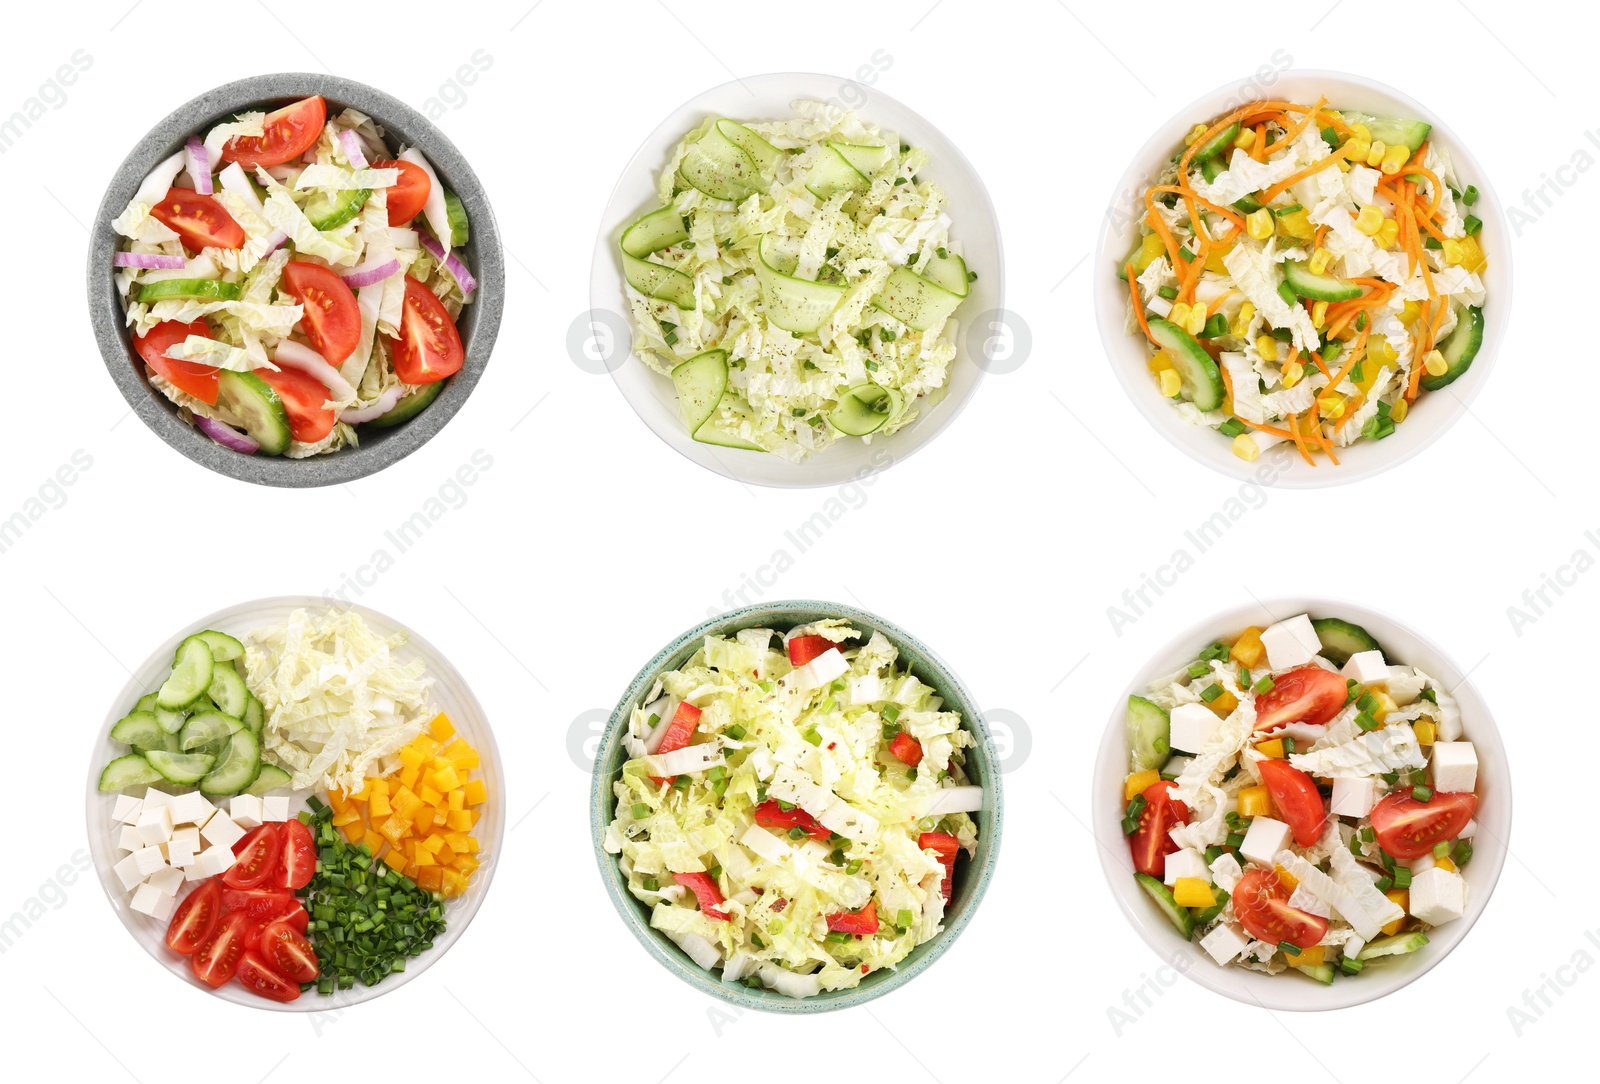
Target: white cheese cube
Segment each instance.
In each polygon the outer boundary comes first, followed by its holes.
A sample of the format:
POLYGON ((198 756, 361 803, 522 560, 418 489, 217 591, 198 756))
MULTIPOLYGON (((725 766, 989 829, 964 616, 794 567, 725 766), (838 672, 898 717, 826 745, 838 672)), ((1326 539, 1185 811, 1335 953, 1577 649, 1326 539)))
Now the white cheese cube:
POLYGON ((1261 633, 1261 640, 1266 650, 1270 667, 1275 671, 1303 665, 1310 662, 1321 650, 1321 642, 1307 615, 1302 614, 1269 626, 1261 633))
POLYGON ((216 809, 204 795, 196 790, 175 796, 170 806, 173 820, 175 824, 191 823, 197 825, 203 825, 216 809))
POLYGON ((204 876, 213 876, 223 873, 234 864, 235 857, 229 845, 215 845, 206 849, 191 866, 191 870, 198 867, 204 876))
POLYGON ((1210 869, 1201 853, 1190 848, 1182 848, 1176 852, 1166 855, 1165 862, 1164 881, 1167 886, 1173 886, 1179 877, 1195 878, 1210 881, 1210 869))
POLYGON ((190 865, 196 857, 196 848, 187 841, 179 841, 175 839, 167 844, 167 860, 170 866, 178 868, 184 868, 190 865))
POLYGON ((170 839, 173 827, 169 806, 146 807, 142 811, 136 825, 136 831, 140 840, 147 846, 154 846, 170 839))
POLYGON ((1409 891, 1409 909, 1411 914, 1427 924, 1436 926, 1461 918, 1464 913, 1466 897, 1466 883, 1459 874, 1439 868, 1432 868, 1414 876, 1409 891))
POLYGON ((263 821, 270 822, 287 821, 290 817, 290 797, 286 795, 270 795, 262 798, 263 816, 263 821))
POLYGON ((140 885, 146 875, 139 870, 136 853, 131 853, 113 865, 113 870, 122 884, 125 891, 131 891, 140 885))
POLYGON ((211 875, 206 873, 198 856, 184 869, 186 881, 193 882, 202 880, 211 875))
POLYGON ((1354 653, 1348 660, 1341 671, 1342 676, 1364 684, 1371 684, 1389 679, 1389 669, 1380 650, 1371 650, 1354 653))
POLYGON ((132 898, 130 905, 134 910, 154 917, 164 897, 158 888, 149 883, 145 883, 138 886, 132 898))
POLYGON ((1351 778, 1337 776, 1333 782, 1330 809, 1332 815, 1359 818, 1368 815, 1376 802, 1377 792, 1377 781, 1370 777, 1351 778))
POLYGON ((140 838, 136 826, 129 824, 121 825, 118 837, 118 849, 131 852, 140 849, 146 845, 140 838))
POLYGON ((1231 894, 1241 878, 1243 871, 1237 859, 1229 852, 1223 852, 1210 866, 1214 882, 1219 887, 1231 894))
POLYGON ((1386 681, 1388 693, 1398 706, 1404 707, 1415 702, 1425 686, 1425 680, 1414 667, 1404 666, 1391 666, 1386 681))
POLYGON ((130 795, 124 794, 119 794, 116 799, 112 816, 115 823, 130 824, 136 823, 143 804, 141 800, 130 795))
POLYGON ((1271 867, 1278 852, 1286 848, 1291 837, 1290 827, 1285 823, 1269 817, 1256 817, 1251 822, 1239 852, 1246 859, 1271 867))
POLYGON ((133 852, 131 856, 135 862, 135 867, 139 872, 141 879, 148 877, 166 865, 165 858, 159 846, 149 846, 133 852))
POLYGON ((1461 839, 1469 839, 1473 837, 1477 827, 1475 819, 1470 819, 1457 836, 1461 839))
POLYGON ((1239 956, 1250 941, 1243 933, 1230 924, 1221 923, 1200 941, 1201 947, 1220 965, 1226 965, 1239 956))
POLYGON ((176 828, 168 844, 187 844, 191 850, 197 853, 202 849, 200 837, 200 829, 192 825, 176 828))
POLYGON ((217 811, 200 830, 202 838, 213 845, 230 848, 244 836, 245 832, 227 814, 217 811))
POLYGON ((155 806, 162 806, 170 804, 173 796, 154 787, 148 787, 143 798, 143 805, 147 808, 155 806))
POLYGON ((1169 742, 1172 748, 1191 753, 1201 753, 1222 722, 1203 702, 1178 705, 1170 714, 1169 742))
POLYGON ((1445 741, 1435 743, 1432 748, 1432 774, 1434 791, 1449 793, 1474 791, 1478 762, 1473 744, 1469 741, 1445 741))
POLYGON ((184 880, 184 875, 181 870, 170 867, 166 867, 152 875, 147 882, 148 886, 154 888, 166 896, 173 896, 184 880))
POLYGON ((255 827, 263 822, 261 797, 252 795, 236 795, 231 800, 227 814, 240 826, 247 829, 255 827))

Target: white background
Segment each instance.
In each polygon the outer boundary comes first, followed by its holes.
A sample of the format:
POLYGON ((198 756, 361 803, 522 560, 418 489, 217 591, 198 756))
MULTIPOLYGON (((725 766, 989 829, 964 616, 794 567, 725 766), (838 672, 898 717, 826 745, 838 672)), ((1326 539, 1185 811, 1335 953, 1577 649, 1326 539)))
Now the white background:
POLYGON ((333 1079, 386 1070, 407 1078, 692 1080, 820 1070, 941 1079, 1107 1080, 1260 1066, 1304 1080, 1353 1079, 1379 1068, 1426 1080, 1534 1078, 1580 1064, 1600 982, 1568 965, 1600 958, 1587 798, 1595 583, 1581 573, 1541 618, 1517 630, 1506 611, 1594 542, 1592 360, 1580 352, 1595 318, 1581 281, 1555 275, 1581 248, 1600 180, 1569 165, 1584 150, 1593 28, 1568 9, 1556 24, 1530 5, 1346 3, 1199 18, 1193 4, 698 4, 496 4, 144 3, 18 6, 0 48, 0 117, 11 113, 79 49, 93 64, 0 158, 9 437, 0 482, 0 519, 12 514, 79 449, 93 464, 0 560, 0 650, 12 706, 0 915, 33 911, 33 924, 3 946, 0 998, 14 1069, 81 1079, 333 1079), (1407 465, 1353 488, 1268 494, 1119 637, 1105 615, 1239 487, 1185 460, 1138 417, 1107 370, 1091 318, 1089 248, 1114 181, 1147 133, 1204 90, 1276 62, 1383 79, 1435 109, 1477 153, 1508 206, 1548 178, 1554 206, 1519 225, 1515 322, 1489 389, 1450 433, 1407 465), (71 867, 86 845, 79 790, 108 702, 131 668, 180 626, 247 597, 335 590, 479 448, 494 464, 428 535, 356 599, 408 623, 441 648, 477 688, 506 758, 510 830, 492 893, 462 942, 414 984, 337 1018, 249 1013, 180 986, 132 944, 91 878, 71 867), (1014 374, 988 378, 960 421, 929 448, 843 499, 849 508, 817 546, 798 554, 783 534, 823 507, 830 491, 751 491, 680 461, 638 422, 607 377, 586 374, 569 359, 566 331, 583 309, 597 219, 619 169, 661 115, 733 73, 804 69, 850 75, 881 48, 893 59, 876 84, 944 129, 987 180, 1006 233, 1010 306, 1032 327, 1033 353, 1014 374), (994 887, 961 941, 928 974, 868 1008, 817 1020, 722 1014, 648 960, 605 901, 585 820, 589 775, 572 757, 574 719, 612 703, 653 651, 732 596, 780 548, 794 567, 745 599, 806 597, 856 602, 920 634, 962 674, 986 708, 1015 711, 1031 734, 1032 753, 1006 776, 1007 838, 994 887), (1518 775, 1513 855, 1485 917, 1459 950, 1406 992, 1365 1008, 1320 1016, 1270 1016, 1166 975, 1113 908, 1085 824, 1093 748, 1130 674, 1179 627, 1242 600, 1298 592, 1348 596, 1396 614, 1448 650, 1494 706, 1518 775), (508 253, 508 304, 496 354, 477 392, 441 436, 383 476, 321 491, 268 491, 212 475, 168 449, 129 413, 105 372, 83 309, 85 228, 125 151, 167 111, 215 84, 262 71, 327 69, 381 87, 419 108, 448 92, 439 125, 472 161, 496 205, 508 253), (1522 998, 1547 978, 1567 985, 1536 1020, 1522 998), (448 84, 478 49, 493 61, 471 87, 448 84))

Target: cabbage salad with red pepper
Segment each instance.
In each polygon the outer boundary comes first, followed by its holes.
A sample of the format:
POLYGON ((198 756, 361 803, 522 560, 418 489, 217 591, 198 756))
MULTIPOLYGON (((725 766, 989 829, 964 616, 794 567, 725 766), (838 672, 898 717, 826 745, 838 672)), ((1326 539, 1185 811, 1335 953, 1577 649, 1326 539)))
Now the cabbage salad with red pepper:
POLYGON ((663 675, 632 713, 624 740, 629 757, 614 785, 616 811, 604 847, 617 856, 633 896, 652 907, 650 922, 701 967, 721 970, 721 979, 798 998, 855 986, 875 970, 893 967, 940 932, 954 884, 957 855, 974 853, 983 792, 964 772, 965 751, 975 740, 937 693, 898 663, 898 649, 879 631, 865 635, 844 620, 828 619, 780 633, 762 627, 711 637, 679 668, 663 675))
POLYGON ((125 239, 113 260, 133 344, 153 386, 177 406, 182 417, 217 442, 239 453, 307 457, 358 444, 356 425, 384 428, 402 423, 424 409, 465 360, 456 321, 477 285, 454 249, 467 243, 469 224, 464 208, 415 146, 391 154, 384 130, 364 114, 349 108, 331 117, 326 100, 316 95, 269 113, 247 111, 192 137, 147 177, 112 227, 125 239))

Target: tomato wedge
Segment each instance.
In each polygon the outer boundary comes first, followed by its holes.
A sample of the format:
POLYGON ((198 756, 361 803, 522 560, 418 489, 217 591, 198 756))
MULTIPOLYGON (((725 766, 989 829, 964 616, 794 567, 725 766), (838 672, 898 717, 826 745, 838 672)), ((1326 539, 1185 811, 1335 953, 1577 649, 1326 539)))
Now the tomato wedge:
MULTIPOLYGON (((259 918, 250 939, 250 947, 258 947, 261 935, 267 927, 276 922, 283 922, 303 935, 309 927, 309 914, 298 899, 291 899, 284 911, 259 918)), ((230 892, 239 893, 246 890, 229 890, 230 892)))
POLYGON ((224 162, 237 162, 247 169, 281 164, 301 156, 315 143, 322 133, 326 117, 326 103, 321 96, 312 96, 267 114, 263 121, 263 134, 259 136, 235 136, 222 146, 221 157, 224 162))
POLYGON ((301 995, 299 985, 286 979, 273 970, 255 950, 245 952, 237 967, 237 976, 241 984, 252 992, 275 1001, 286 1002, 295 1000, 301 995))
POLYGON ((1282 760, 1270 759, 1260 762, 1257 766, 1274 804, 1292 830, 1296 843, 1303 847, 1309 847, 1315 844, 1321 836, 1327 819, 1321 794, 1310 775, 1282 760))
POLYGON ((785 811, 777 800, 769 799, 754 808, 753 815, 755 823, 764 827, 777 828, 786 834, 792 829, 799 828, 809 837, 820 842, 827 842, 832 834, 830 830, 818 824, 810 814, 797 806, 785 811))
POLYGON ((1172 781, 1159 781, 1146 788, 1142 795, 1146 802, 1140 813, 1137 830, 1129 839, 1136 871, 1161 879, 1164 877, 1165 856, 1178 850, 1178 846, 1169 836, 1170 828, 1188 823, 1188 809, 1183 803, 1171 797, 1170 792, 1174 785, 1172 781))
POLYGON ((1291 892, 1274 871, 1257 868, 1247 870, 1236 886, 1232 895, 1235 912, 1240 922, 1253 938, 1273 944, 1288 942, 1303 948, 1309 948, 1318 944, 1327 933, 1327 920, 1289 906, 1288 902, 1291 892))
POLYGON ((393 361, 396 374, 404 383, 416 385, 440 381, 458 372, 464 361, 464 349, 456 326, 447 309, 429 289, 408 275, 406 279, 403 312, 399 338, 395 344, 393 361))
POLYGON ((189 189, 171 188, 158 204, 150 209, 150 214, 175 231, 187 248, 197 250, 207 247, 235 250, 244 246, 245 232, 217 200, 189 189))
POLYGON ((156 325, 143 335, 135 337, 134 344, 140 356, 151 370, 186 393, 211 405, 215 405, 219 387, 218 371, 215 367, 165 357, 168 348, 192 336, 211 338, 205 318, 186 324, 175 321, 165 321, 156 325))
POLYGON ((1337 715, 1349 698, 1345 679, 1339 674, 1315 665, 1308 665, 1285 673, 1273 678, 1273 688, 1255 700, 1256 719, 1255 730, 1262 733, 1296 721, 1314 725, 1326 724, 1337 715))
POLYGON ((261 887, 248 889, 225 887, 222 892, 222 902, 225 912, 239 911, 258 921, 272 920, 285 915, 296 901, 288 891, 274 888, 264 882, 261 887))
POLYGON ((274 883, 279 888, 294 890, 302 888, 310 882, 315 871, 316 857, 314 842, 309 826, 296 819, 283 822, 281 856, 275 872, 274 883))
POLYGON ((1395 858, 1408 861, 1429 853, 1435 844, 1455 839, 1473 816, 1477 802, 1477 796, 1469 792, 1437 793, 1426 803, 1418 801, 1407 792, 1399 790, 1384 797, 1372 810, 1371 819, 1378 841, 1384 850, 1395 858))
POLYGON ((221 986, 234 976, 241 956, 245 953, 249 936, 253 931, 253 923, 249 916, 241 912, 234 912, 226 915, 203 946, 190 957, 192 970, 196 977, 214 987, 221 986))
POLYGON ((360 342, 361 318, 355 295, 336 273, 324 266, 303 261, 289 261, 283 268, 281 290, 302 304, 303 310, 299 325, 316 351, 330 364, 337 367, 349 357, 360 342))
POLYGON ((296 983, 310 982, 319 975, 319 961, 311 944, 303 935, 285 920, 281 919, 267 925, 260 933, 255 949, 276 973, 296 983))
POLYGON ((423 209, 432 187, 432 182, 426 171, 411 161, 384 160, 370 163, 371 167, 377 169, 399 169, 400 175, 397 184, 386 190, 386 205, 389 226, 394 227, 404 227, 423 209))
POLYGON ((820 635, 805 635, 791 638, 787 643, 788 652, 791 665, 798 667, 803 665, 835 646, 833 642, 820 635))
POLYGON ((169 948, 182 955, 192 955, 200 950, 213 935, 222 918, 221 889, 215 878, 207 878, 181 902, 171 921, 165 939, 169 948))
MULTIPOLYGON (((235 863, 220 876, 225 886, 237 889, 265 888, 276 867, 282 843, 278 825, 267 822, 251 830, 234 845, 235 863)), ((236 905, 227 902, 230 910, 238 909, 236 905)))
POLYGON ((267 369, 258 369, 253 372, 274 389, 283 403, 288 415, 291 435, 294 440, 306 443, 315 443, 325 438, 332 430, 337 420, 336 412, 324 405, 329 399, 329 391, 323 384, 308 374, 298 370, 284 369, 275 372, 267 369))

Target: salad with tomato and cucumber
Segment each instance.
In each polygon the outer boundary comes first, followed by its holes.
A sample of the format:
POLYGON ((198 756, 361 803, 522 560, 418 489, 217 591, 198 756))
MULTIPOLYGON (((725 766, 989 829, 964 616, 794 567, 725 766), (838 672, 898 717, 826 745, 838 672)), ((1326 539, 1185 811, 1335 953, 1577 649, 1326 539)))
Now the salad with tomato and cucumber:
POLYGON ((113 260, 134 349, 151 382, 198 430, 235 452, 304 458, 359 444, 358 426, 379 430, 402 424, 426 408, 466 359, 456 322, 477 286, 458 251, 470 237, 465 209, 415 146, 391 151, 384 130, 371 118, 349 107, 332 116, 326 99, 314 95, 270 112, 245 112, 193 136, 148 176, 112 227, 125 239, 113 260))
POLYGON ((963 764, 974 739, 937 693, 900 665, 898 649, 879 631, 865 635, 845 620, 828 619, 779 633, 762 627, 709 637, 683 665, 663 675, 630 716, 624 740, 629 756, 613 786, 616 813, 605 834, 604 849, 617 857, 631 895, 651 909, 650 923, 702 968, 721 971, 721 980, 799 998, 856 986, 869 973, 896 965, 941 931, 963 855, 973 855, 979 836, 972 814, 984 808, 983 788, 971 782, 963 764))
POLYGON ((1471 211, 1479 190, 1459 180, 1449 154, 1430 139, 1430 123, 1333 109, 1321 97, 1311 105, 1257 100, 1193 127, 1183 147, 1143 193, 1137 242, 1115 268, 1129 302, 1128 331, 1149 340, 1148 372, 1185 422, 1214 429, 1230 440, 1235 456, 1251 462, 1266 448, 1289 441, 1308 464, 1339 463, 1339 450, 1361 441, 1381 441, 1402 424, 1421 395, 1447 386, 1468 371, 1483 342, 1486 256, 1479 240, 1483 222, 1471 211))
POLYGON ((1196 941, 1217 964, 1277 974, 1292 970, 1326 984, 1428 946, 1431 929, 1464 917, 1469 889, 1461 869, 1471 861, 1479 802, 1475 745, 1464 738, 1461 708, 1439 681, 1413 666, 1391 661, 1368 631, 1342 618, 1300 615, 1208 644, 1188 665, 1128 699, 1126 721, 1129 756, 1122 821, 1138 883, 1183 939, 1196 941))

